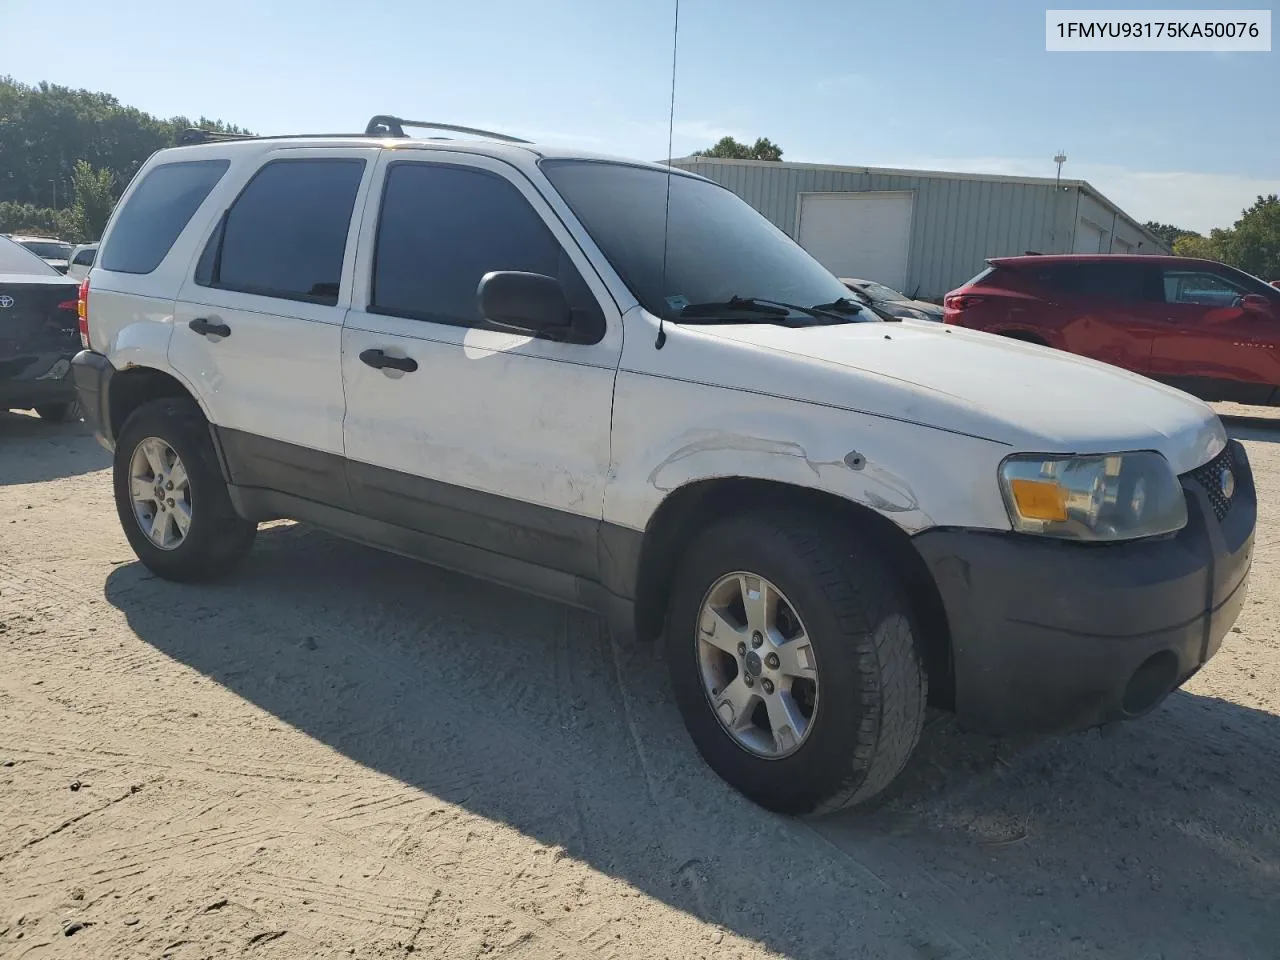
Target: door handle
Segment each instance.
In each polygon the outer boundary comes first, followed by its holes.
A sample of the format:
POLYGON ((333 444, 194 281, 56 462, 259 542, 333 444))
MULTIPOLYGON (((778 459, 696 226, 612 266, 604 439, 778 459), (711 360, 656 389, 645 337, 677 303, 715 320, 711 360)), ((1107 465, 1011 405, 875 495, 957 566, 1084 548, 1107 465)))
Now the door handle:
POLYGON ((360 360, 367 365, 376 369, 390 368, 409 373, 418 370, 418 364, 412 357, 399 357, 389 356, 379 349, 368 349, 361 352, 359 356, 360 360))
POLYGON ((188 327, 193 331, 202 336, 216 336, 225 338, 230 336, 231 330, 227 324, 216 321, 212 321, 207 318, 196 318, 189 322, 188 327))

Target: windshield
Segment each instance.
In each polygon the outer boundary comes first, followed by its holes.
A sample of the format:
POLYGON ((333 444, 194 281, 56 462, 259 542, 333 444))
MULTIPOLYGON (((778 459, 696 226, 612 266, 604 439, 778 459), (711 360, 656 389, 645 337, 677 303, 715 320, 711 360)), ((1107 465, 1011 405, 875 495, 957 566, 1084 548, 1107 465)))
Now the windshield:
MULTIPOLYGON (((666 254, 666 285, 663 281, 664 221, 668 175, 662 170, 602 161, 546 160, 541 167, 636 298, 651 313, 675 320, 686 305, 728 302, 735 297, 809 306, 833 303, 847 297, 849 291, 808 253, 739 197, 717 184, 677 173, 670 177, 670 217, 666 254)), ((847 314, 849 321, 878 319, 866 311, 847 314)))
POLYGON ((44 276, 62 276, 57 271, 22 245, 0 236, 0 274, 22 274, 44 276))
POLYGON ((863 290, 876 301, 909 302, 909 298, 897 291, 880 283, 872 282, 862 284, 863 290))
POLYGON ((67 259, 70 255, 72 249, 71 245, 52 241, 29 240, 18 242, 23 246, 39 257, 50 259, 67 259))

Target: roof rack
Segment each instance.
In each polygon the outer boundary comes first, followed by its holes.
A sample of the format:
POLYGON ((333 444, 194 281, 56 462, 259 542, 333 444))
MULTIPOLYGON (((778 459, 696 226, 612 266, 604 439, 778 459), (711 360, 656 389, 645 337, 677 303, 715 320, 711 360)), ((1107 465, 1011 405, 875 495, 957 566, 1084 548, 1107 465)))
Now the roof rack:
MULTIPOLYGON (((504 142, 524 144, 531 142, 509 135, 463 126, 440 123, 412 121, 388 115, 376 115, 368 123, 363 133, 313 134, 294 134, 274 136, 269 139, 334 138, 365 137, 407 137, 404 127, 449 131, 483 137, 504 142)), ((188 128, 179 133, 176 141, 179 146, 209 143, 261 139, 258 135, 230 133, 193 128, 188 128)))
POLYGON ((405 126, 423 129, 443 130, 479 136, 510 143, 529 143, 530 141, 504 134, 463 126, 433 122, 411 121, 388 115, 377 115, 370 120, 364 133, 368 136, 406 137, 405 126))

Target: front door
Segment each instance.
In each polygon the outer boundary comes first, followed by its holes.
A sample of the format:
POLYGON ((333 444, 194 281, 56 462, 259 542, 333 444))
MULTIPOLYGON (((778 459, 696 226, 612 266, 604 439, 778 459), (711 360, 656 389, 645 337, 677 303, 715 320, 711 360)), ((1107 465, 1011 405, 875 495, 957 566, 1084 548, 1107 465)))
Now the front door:
POLYGON ((571 236, 529 179, 502 161, 459 153, 403 150, 385 155, 374 187, 380 208, 365 217, 356 293, 342 336, 342 371, 347 401, 344 437, 354 509, 370 517, 564 573, 592 577, 597 573, 597 536, 609 466, 612 398, 622 341, 621 319, 611 297, 571 236), (527 271, 559 278, 591 343, 563 343, 494 329, 479 313, 476 290, 485 273, 502 270, 527 271))
POLYGON ((1208 399, 1254 404, 1267 404, 1280 386, 1280 310, 1274 303, 1269 311, 1251 310, 1241 305, 1241 297, 1254 292, 1230 276, 1205 267, 1163 269, 1165 334, 1155 342, 1152 358, 1152 375, 1208 399))
POLYGON ((280 149, 270 156, 208 227, 208 240, 179 293, 169 351, 170 363, 197 387, 216 425, 233 482, 243 486, 281 490, 321 502, 346 505, 342 428, 344 401, 340 365, 341 331, 354 268, 354 240, 359 230, 352 217, 372 176, 377 147, 342 150, 280 149))

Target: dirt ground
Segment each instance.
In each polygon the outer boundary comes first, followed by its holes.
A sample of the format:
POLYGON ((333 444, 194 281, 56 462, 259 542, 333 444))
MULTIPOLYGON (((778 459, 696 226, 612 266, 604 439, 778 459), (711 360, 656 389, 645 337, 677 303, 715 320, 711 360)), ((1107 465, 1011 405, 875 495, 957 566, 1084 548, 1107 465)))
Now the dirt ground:
POLYGON ((775 817, 742 800, 705 769, 683 733, 656 649, 616 644, 586 615, 346 543, 301 525, 264 528, 249 564, 229 583, 181 587, 152 578, 128 550, 112 507, 107 457, 83 428, 0 412, 0 958, 402 957, 463 958, 975 958, 1280 958, 1280 423, 1239 421, 1264 501, 1249 603, 1218 657, 1151 717, 1115 729, 1030 744, 964 736, 939 715, 901 783, 878 807, 812 823, 775 817))

